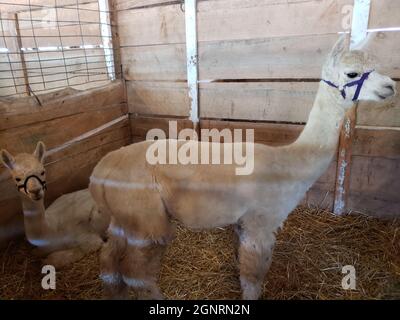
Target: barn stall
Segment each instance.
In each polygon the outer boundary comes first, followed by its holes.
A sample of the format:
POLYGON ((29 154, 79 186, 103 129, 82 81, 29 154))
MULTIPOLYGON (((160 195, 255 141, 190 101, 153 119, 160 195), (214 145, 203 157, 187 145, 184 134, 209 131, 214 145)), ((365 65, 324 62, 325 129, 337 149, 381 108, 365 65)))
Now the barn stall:
MULTIPOLYGON (((0 146, 14 155, 23 152, 32 153, 38 141, 44 141, 48 149, 45 160, 47 187, 45 201, 46 207, 62 195, 87 187, 93 168, 108 152, 144 140, 149 129, 160 128, 167 132, 170 120, 178 121, 178 128, 214 129, 254 129, 256 142, 275 146, 293 143, 305 127, 318 88, 322 66, 339 33, 350 33, 352 41, 359 41, 368 34, 373 35, 366 48, 380 62, 379 71, 399 82, 400 2, 393 0, 308 0, 240 0, 165 1, 159 0, 19 0, 0 2, 0 146)), ((398 96, 381 103, 359 102, 357 110, 346 115, 335 157, 325 174, 315 183, 279 233, 271 268, 264 282, 263 299, 354 299, 400 298, 400 270, 399 224, 396 219, 400 213, 399 180, 400 102, 398 96), (342 287, 342 266, 353 265, 357 273, 357 287, 349 291, 342 287)), ((97 252, 57 273, 57 290, 45 290, 41 288, 42 261, 31 253, 34 247, 22 238, 24 230, 21 202, 14 183, 6 168, 1 167, 0 232, 1 254, 0 299, 94 299, 102 296, 97 252)), ((167 298, 186 299, 241 298, 235 254, 236 239, 230 227, 196 233, 178 224, 177 237, 167 251, 159 279, 161 289, 167 298)))

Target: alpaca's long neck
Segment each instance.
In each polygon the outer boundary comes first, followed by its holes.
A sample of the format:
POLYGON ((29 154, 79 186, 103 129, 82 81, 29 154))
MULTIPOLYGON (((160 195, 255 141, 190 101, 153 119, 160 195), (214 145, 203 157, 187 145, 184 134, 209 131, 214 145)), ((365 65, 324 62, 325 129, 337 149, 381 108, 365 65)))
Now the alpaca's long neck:
POLYGON ((44 200, 35 201, 28 199, 24 197, 22 200, 22 204, 24 216, 24 220, 25 230, 26 236, 31 243, 36 246, 40 246, 45 244, 46 240, 45 239, 49 232, 49 228, 46 219, 45 213, 44 200))
POLYGON ((301 134, 291 147, 297 151, 296 154, 301 155, 298 160, 302 162, 301 167, 305 169, 303 171, 309 174, 308 181, 313 182, 321 176, 325 172, 332 160, 337 149, 341 126, 345 115, 345 109, 341 104, 344 102, 333 89, 321 82, 319 88, 314 104, 309 116, 306 126, 301 134))

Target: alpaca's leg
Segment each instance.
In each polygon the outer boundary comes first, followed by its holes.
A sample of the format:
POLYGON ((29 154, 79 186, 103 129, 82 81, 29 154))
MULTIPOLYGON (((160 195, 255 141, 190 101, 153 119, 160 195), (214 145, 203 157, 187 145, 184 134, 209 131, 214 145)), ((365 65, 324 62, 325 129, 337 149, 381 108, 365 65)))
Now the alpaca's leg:
POLYGON ((102 237, 96 234, 91 234, 86 236, 80 241, 80 245, 79 245, 83 251, 87 254, 94 252, 100 249, 104 243, 102 237))
POLYGON ((120 261, 125 252, 126 245, 124 240, 110 235, 107 242, 103 244, 102 248, 100 252, 100 270, 101 272, 100 277, 103 283, 104 293, 105 298, 110 299, 129 299, 128 287, 124 282, 122 278, 122 274, 120 272, 120 261))
POLYGON ((157 280, 161 264, 161 259, 165 250, 165 245, 154 243, 145 246, 140 246, 128 245, 126 254, 121 262, 121 274, 122 272, 124 282, 138 294, 138 299, 164 299, 157 285, 157 280))
POLYGON ((239 237, 239 256, 240 278, 243 299, 250 300, 258 299, 261 294, 262 286, 265 275, 269 268, 271 263, 274 244, 275 244, 275 237, 274 232, 277 228, 271 228, 271 225, 266 225, 262 218, 258 216, 250 216, 243 219, 239 237))
POLYGON ((78 247, 64 250, 56 251, 47 256, 43 261, 44 264, 49 265, 53 265, 56 269, 60 269, 65 267, 68 265, 81 259, 85 256, 85 253, 81 248, 78 247))
POLYGON ((100 248, 103 243, 102 239, 98 235, 92 234, 83 236, 77 243, 76 246, 66 249, 61 248, 51 253, 44 259, 44 263, 52 265, 56 268, 62 268, 68 265, 80 260, 88 254, 96 251, 100 248))

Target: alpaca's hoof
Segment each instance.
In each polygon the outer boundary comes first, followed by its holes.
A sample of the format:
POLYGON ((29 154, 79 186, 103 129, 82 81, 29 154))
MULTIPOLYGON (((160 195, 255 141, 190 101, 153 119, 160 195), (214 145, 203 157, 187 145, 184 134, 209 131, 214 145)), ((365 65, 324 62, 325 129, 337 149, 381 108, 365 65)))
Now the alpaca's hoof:
POLYGON ((161 292, 158 287, 153 287, 151 288, 143 289, 138 291, 137 294, 137 299, 140 300, 164 300, 165 298, 163 294, 161 292))
POLYGON ((261 294, 261 284, 255 284, 251 282, 248 281, 248 280, 241 277, 242 298, 244 300, 258 300, 261 294))

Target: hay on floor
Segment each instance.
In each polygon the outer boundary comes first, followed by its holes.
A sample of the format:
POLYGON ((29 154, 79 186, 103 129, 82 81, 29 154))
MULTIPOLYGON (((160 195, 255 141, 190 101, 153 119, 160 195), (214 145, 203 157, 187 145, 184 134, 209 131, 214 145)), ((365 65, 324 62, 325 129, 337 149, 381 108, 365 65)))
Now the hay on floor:
MULTIPOLYGON (((270 270, 264 282, 263 299, 400 299, 400 223, 395 221, 385 221, 360 215, 335 216, 331 213, 300 207, 290 216, 279 233, 270 270), (356 268, 357 286, 356 290, 344 290, 341 285, 343 276, 341 272, 344 265, 352 265, 356 268)), ((169 247, 163 262, 159 283, 167 299, 240 299, 240 290, 235 249, 237 241, 231 227, 199 232, 191 231, 178 225, 176 239, 169 247)), ((0 252, 0 299, 96 299, 102 296, 101 282, 98 278, 98 261, 97 254, 92 254, 68 268, 57 273, 57 290, 43 290, 41 286, 41 261, 31 255, 32 247, 24 241, 12 242, 0 252)))

